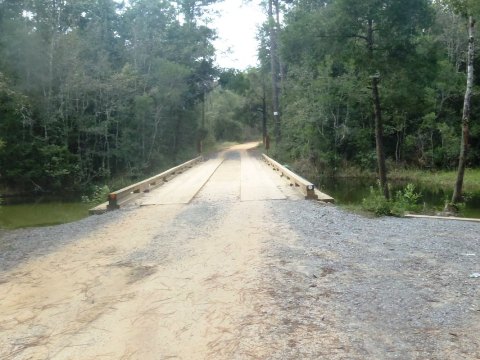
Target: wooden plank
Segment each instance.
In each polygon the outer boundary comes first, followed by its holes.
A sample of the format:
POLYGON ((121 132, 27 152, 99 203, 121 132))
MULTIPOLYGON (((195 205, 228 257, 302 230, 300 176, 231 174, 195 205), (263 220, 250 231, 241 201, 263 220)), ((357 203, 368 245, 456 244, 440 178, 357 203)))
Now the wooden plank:
POLYGON ((107 202, 103 202, 105 203, 100 204, 93 208, 89 209, 89 214, 92 215, 99 215, 103 214, 108 211, 107 207, 109 203, 107 202))
POLYGON ((266 172, 266 169, 263 168, 258 160, 253 158, 245 153, 241 153, 241 176, 240 197, 241 201, 272 200, 283 200, 287 198, 276 185, 266 172))
POLYGON ((298 187, 305 196, 306 199, 312 199, 329 202, 334 202, 333 198, 315 189, 315 185, 277 162, 266 155, 262 154, 263 158, 272 168, 280 173, 280 176, 285 176, 294 186, 298 187))
POLYGON ((202 157, 198 157, 159 174, 152 177, 109 194, 109 203, 107 207, 108 210, 114 210, 119 208, 123 204, 133 199, 132 194, 139 194, 148 192, 152 189, 157 187, 168 180, 172 176, 182 173, 186 169, 190 168, 204 159, 202 157))
POLYGON ((317 195, 317 199, 320 201, 329 203, 333 203, 336 201, 332 197, 324 193, 317 189, 315 189, 315 194, 317 195))
POLYGON ((266 162, 272 166, 275 170, 280 172, 281 176, 284 176, 291 181, 292 184, 300 188, 306 199, 318 199, 314 191, 315 187, 314 184, 305 179, 299 175, 293 172, 269 157, 264 154, 262 156, 266 162))
POLYGON ((152 205, 183 204, 188 204, 210 178, 223 161, 223 159, 212 159, 191 170, 176 177, 156 190, 144 195, 144 197, 141 202, 141 206, 152 205))
POLYGON ((480 222, 480 219, 472 218, 455 217, 441 216, 418 215, 415 214, 408 214, 404 216, 407 218, 419 218, 432 219, 451 220, 461 221, 476 222, 480 222))

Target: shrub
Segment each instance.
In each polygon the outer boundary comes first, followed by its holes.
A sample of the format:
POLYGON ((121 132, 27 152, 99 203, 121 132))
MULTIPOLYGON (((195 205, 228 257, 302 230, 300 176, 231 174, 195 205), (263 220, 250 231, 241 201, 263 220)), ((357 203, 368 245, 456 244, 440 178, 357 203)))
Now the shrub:
POLYGON ((416 192, 415 185, 409 183, 403 190, 399 190, 395 195, 392 208, 392 214, 399 216, 403 216, 407 212, 412 212, 418 211, 420 206, 419 202, 422 196, 421 193, 416 192))
POLYGON ((367 211, 373 213, 378 216, 403 216, 406 212, 413 211, 418 211, 419 207, 419 202, 421 198, 421 193, 416 192, 415 186, 412 184, 407 184, 407 186, 402 190, 397 191, 393 199, 387 200, 383 195, 380 185, 376 187, 371 187, 369 196, 363 199, 362 204, 362 208, 367 211))
POLYGON ((367 197, 363 199, 362 203, 362 207, 365 211, 372 212, 376 215, 379 216, 392 215, 391 210, 391 202, 386 199, 383 194, 381 190, 380 186, 374 187, 370 187, 370 192, 367 197))
POLYGON ((105 185, 103 186, 93 186, 90 190, 88 195, 83 195, 82 198, 82 202, 89 203, 101 203, 107 201, 108 195, 110 192, 109 186, 105 185))

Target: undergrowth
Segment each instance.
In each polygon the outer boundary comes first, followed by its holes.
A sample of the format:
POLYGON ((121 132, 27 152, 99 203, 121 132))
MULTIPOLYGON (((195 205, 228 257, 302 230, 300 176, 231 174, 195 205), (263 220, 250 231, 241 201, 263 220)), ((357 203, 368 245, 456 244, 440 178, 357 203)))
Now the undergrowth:
POLYGON ((83 203, 101 203, 107 201, 108 195, 110 193, 110 189, 107 185, 101 186, 99 186, 95 185, 90 188, 87 194, 83 195, 81 199, 83 203))
POLYGON ((373 213, 378 216, 402 216, 409 212, 418 212, 421 208, 420 202, 422 197, 421 193, 417 192, 415 186, 411 183, 406 185, 404 189, 397 191, 394 195, 392 199, 387 200, 383 195, 383 193, 379 185, 376 187, 371 187, 369 195, 362 200, 362 209, 369 212, 373 213))

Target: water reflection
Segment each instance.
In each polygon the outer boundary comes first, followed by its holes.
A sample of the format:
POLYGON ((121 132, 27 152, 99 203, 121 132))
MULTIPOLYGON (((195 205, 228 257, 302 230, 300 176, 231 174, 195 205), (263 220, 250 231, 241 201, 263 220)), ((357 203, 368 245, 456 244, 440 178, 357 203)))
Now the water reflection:
POLYGON ((60 199, 57 197, 39 197, 35 198, 29 197, 9 197, 5 198, 0 198, 0 228, 7 229, 13 229, 27 227, 55 225, 79 220, 88 216, 88 210, 93 205, 74 200, 72 198, 60 199))
MULTIPOLYGON (((369 194, 371 186, 377 186, 376 181, 369 178, 339 178, 321 177, 316 182, 320 189, 329 195, 335 198, 336 202, 340 204, 360 204, 365 197, 369 194)), ((415 187, 422 195, 422 201, 425 205, 426 210, 431 212, 440 211, 443 209, 445 202, 451 198, 453 190, 446 190, 442 188, 428 187, 420 185, 414 183, 415 187)), ((462 209, 461 216, 469 217, 480 218, 480 193, 467 194, 466 207, 462 209)), ((402 189, 410 182, 402 181, 400 182, 389 182, 392 193, 402 189)))

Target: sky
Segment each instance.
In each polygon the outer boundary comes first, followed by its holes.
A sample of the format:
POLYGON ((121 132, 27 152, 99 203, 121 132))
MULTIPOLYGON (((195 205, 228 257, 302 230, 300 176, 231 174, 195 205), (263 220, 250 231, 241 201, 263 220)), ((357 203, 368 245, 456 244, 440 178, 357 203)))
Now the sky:
MULTIPOLYGON (((220 14, 211 14, 212 19, 208 26, 217 30, 218 39, 213 42, 216 49, 216 65, 222 68, 235 68, 241 70, 257 66, 257 49, 258 45, 256 39, 257 29, 266 19, 266 15, 259 4, 260 0, 224 0, 209 7, 220 14)), ((128 0, 113 0, 119 3, 123 1, 128 5, 128 0)))
POLYGON ((235 68, 240 70, 244 70, 249 67, 254 67, 257 63, 257 43, 256 36, 258 26, 265 21, 265 15, 262 8, 257 4, 259 1, 253 1, 243 5, 244 0, 225 0, 211 7, 221 13, 214 17, 209 26, 217 30, 218 39, 214 43, 217 50, 216 63, 220 68, 235 68))

